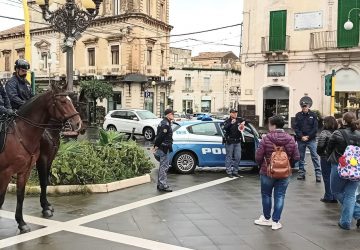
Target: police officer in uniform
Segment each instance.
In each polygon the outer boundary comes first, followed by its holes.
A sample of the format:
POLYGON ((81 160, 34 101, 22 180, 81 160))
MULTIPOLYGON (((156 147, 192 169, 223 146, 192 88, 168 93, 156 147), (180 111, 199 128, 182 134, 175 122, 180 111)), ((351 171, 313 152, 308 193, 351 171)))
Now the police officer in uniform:
POLYGON ((225 165, 227 174, 229 178, 237 177, 241 177, 238 173, 239 166, 241 158, 241 148, 242 132, 245 128, 245 119, 238 117, 238 112, 234 109, 230 109, 230 118, 225 121, 224 124, 225 138, 226 156, 225 165))
POLYGON ((15 114, 16 113, 12 110, 9 99, 5 91, 5 90, 4 86, 0 83, 0 118, 3 115, 8 115, 10 116, 15 114))
POLYGON ((172 150, 173 138, 172 139, 173 133, 171 125, 174 118, 174 111, 171 109, 166 109, 164 113, 165 117, 164 118, 159 125, 157 129, 157 134, 154 145, 155 155, 160 161, 160 165, 158 175, 158 179, 157 190, 164 192, 172 192, 167 182, 167 172, 169 168, 169 154, 172 150))
POLYGON ((30 65, 26 60, 22 59, 18 59, 15 63, 13 76, 8 80, 5 86, 6 92, 9 98, 10 102, 11 105, 14 110, 18 110, 26 101, 30 99, 33 95, 30 88, 30 84, 27 80, 26 78, 27 72, 30 68, 30 65))

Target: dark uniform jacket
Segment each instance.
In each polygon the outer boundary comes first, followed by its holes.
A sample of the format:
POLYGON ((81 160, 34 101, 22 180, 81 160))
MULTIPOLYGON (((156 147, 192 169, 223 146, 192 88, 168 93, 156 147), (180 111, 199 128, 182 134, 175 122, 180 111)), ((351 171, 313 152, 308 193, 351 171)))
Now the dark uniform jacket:
POLYGON ((305 136, 309 136, 309 141, 315 139, 318 129, 318 124, 317 115, 313 112, 309 111, 308 113, 299 112, 296 114, 294 128, 296 136, 297 141, 301 141, 302 137, 305 136))
POLYGON ((157 134, 154 145, 164 152, 165 153, 172 152, 172 148, 173 140, 172 135, 173 137, 173 133, 171 125, 171 121, 170 121, 166 118, 164 118, 158 126, 157 130, 157 134))
POLYGON ((4 114, 8 114, 12 112, 12 111, 9 99, 2 84, 0 84, 0 115, 4 114))
POLYGON ((30 99, 33 95, 30 89, 30 86, 27 80, 25 78, 24 80, 15 75, 14 74, 7 82, 5 86, 6 91, 8 96, 10 100, 10 103, 13 109, 19 109, 26 101, 30 99))
MULTIPOLYGON (((329 142, 326 150, 329 156, 329 157, 328 161, 332 163, 337 164, 339 160, 339 158, 344 154, 345 150, 348 145, 345 139, 339 130, 336 130, 332 135, 329 140, 329 142)), ((346 133, 351 145, 355 145, 360 146, 360 131, 353 131, 347 126, 342 130, 346 133)))
POLYGON ((231 121, 233 120, 230 118, 224 122, 224 128, 223 126, 225 133, 225 142, 228 144, 232 144, 239 143, 241 142, 242 134, 240 130, 239 132, 239 125, 245 120, 242 118, 236 118, 236 122, 232 124, 231 121))

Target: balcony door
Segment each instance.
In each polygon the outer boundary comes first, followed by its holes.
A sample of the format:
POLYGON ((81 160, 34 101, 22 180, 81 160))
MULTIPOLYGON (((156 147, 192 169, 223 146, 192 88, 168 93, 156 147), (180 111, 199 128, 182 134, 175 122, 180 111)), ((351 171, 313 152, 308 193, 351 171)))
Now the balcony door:
POLYGON ((283 10, 279 11, 271 11, 270 14, 270 22, 269 43, 269 50, 272 51, 282 51, 286 49, 286 28, 287 12, 286 10, 283 10))

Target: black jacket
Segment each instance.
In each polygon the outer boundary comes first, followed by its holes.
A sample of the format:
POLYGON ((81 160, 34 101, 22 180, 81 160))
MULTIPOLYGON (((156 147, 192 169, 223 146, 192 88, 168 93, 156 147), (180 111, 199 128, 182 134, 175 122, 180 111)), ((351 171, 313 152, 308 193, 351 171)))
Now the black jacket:
POLYGON ((329 130, 323 130, 320 135, 318 139, 317 150, 318 155, 322 158, 327 158, 328 156, 327 152, 326 154, 326 149, 330 138, 333 132, 329 130))
POLYGON ((238 143, 242 142, 241 141, 242 135, 241 131, 239 131, 239 125, 246 120, 242 119, 244 118, 236 118, 236 122, 235 123, 231 123, 232 119, 230 118, 224 122, 224 126, 223 128, 225 132, 225 142, 229 144, 238 143))
POLYGON ((157 131, 157 135, 155 141, 154 146, 157 147, 165 153, 172 152, 172 148, 173 140, 172 135, 173 137, 173 133, 171 125, 171 121, 170 121, 166 118, 164 118, 158 126, 157 131))
MULTIPOLYGON (((332 163, 337 164, 339 159, 343 154, 345 150, 348 145, 345 140, 345 139, 339 130, 336 130, 332 135, 329 140, 329 142, 326 150, 329 156, 329 157, 328 161, 332 163)), ((344 127, 346 128, 342 129, 348 136, 351 145, 355 145, 360 146, 360 131, 353 131, 348 127, 344 127)))
POLYGON ((297 140, 300 141, 303 136, 309 136, 309 140, 315 139, 318 129, 318 124, 317 115, 313 112, 309 111, 308 113, 298 112, 295 117, 295 121, 294 128, 297 140))
POLYGON ((24 80, 20 78, 15 75, 13 75, 7 82, 5 86, 6 91, 10 101, 10 103, 13 109, 18 109, 28 100, 33 96, 32 92, 31 92, 29 83, 25 78, 24 80))
POLYGON ((3 114, 8 114, 12 112, 12 111, 9 99, 2 84, 0 84, 0 115, 3 114))

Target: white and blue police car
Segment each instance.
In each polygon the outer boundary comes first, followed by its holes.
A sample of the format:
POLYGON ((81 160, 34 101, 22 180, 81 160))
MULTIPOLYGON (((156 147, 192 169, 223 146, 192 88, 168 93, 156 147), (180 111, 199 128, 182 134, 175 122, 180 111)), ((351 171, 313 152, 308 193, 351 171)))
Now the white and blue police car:
MULTIPOLYGON (((223 141, 224 134, 223 129, 223 125, 224 121, 220 120, 196 121, 192 120, 192 121, 181 122, 173 124, 173 137, 174 141, 173 146, 173 151, 170 155, 170 162, 172 166, 178 173, 185 174, 189 174, 193 173, 196 167, 224 167, 226 151, 223 141)), ((240 163, 240 167, 256 167, 257 165, 255 161, 255 151, 258 146, 260 137, 257 131, 251 123, 246 122, 245 126, 245 130, 243 134, 242 153, 242 158, 240 163)))

